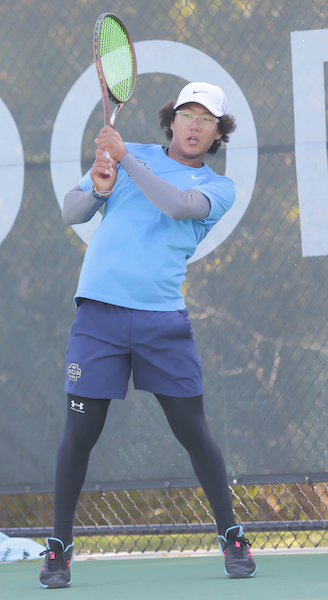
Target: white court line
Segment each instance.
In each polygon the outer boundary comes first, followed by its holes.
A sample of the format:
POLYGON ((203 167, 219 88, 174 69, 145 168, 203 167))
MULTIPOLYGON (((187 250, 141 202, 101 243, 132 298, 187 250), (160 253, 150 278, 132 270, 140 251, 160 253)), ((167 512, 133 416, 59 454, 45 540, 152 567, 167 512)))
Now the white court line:
MULTIPOLYGON (((209 551, 181 552, 132 552, 134 553, 121 552, 117 554, 113 553, 94 553, 90 554, 86 553, 82 553, 74 556, 74 561, 97 560, 113 560, 158 558, 177 558, 210 557, 215 556, 222 559, 222 553, 218 550, 211 550, 209 551)), ((321 554, 328 553, 328 546, 314 548, 310 547, 302 548, 281 548, 275 549, 273 548, 257 549, 252 550, 252 554, 257 555, 270 555, 321 554)))

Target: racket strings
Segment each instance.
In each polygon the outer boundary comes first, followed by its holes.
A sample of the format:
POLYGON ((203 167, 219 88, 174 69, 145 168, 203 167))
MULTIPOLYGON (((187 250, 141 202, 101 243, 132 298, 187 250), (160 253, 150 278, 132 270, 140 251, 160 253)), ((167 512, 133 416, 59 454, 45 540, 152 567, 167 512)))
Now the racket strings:
POLYGON ((134 88, 134 79, 135 75, 134 70, 134 62, 129 40, 125 32, 121 27, 118 22, 111 18, 104 18, 101 24, 99 35, 99 43, 100 57, 105 78, 108 86, 118 100, 124 102, 129 98, 134 88))

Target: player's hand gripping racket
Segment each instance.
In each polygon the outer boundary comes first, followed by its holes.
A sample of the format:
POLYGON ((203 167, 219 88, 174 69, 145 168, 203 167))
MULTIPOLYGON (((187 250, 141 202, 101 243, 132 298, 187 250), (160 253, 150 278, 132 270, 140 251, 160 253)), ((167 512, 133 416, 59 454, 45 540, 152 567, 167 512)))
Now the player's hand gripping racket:
MULTIPOLYGON (((135 50, 130 36, 127 30, 118 17, 110 13, 103 13, 97 20, 94 31, 94 56, 101 89, 104 114, 104 126, 108 125, 114 128, 115 122, 118 114, 123 105, 130 99, 134 92, 137 78, 137 68, 135 50), (112 116, 110 112, 110 100, 116 104, 112 116)), ((108 175, 101 175, 102 178, 107 178, 111 176, 108 175)))

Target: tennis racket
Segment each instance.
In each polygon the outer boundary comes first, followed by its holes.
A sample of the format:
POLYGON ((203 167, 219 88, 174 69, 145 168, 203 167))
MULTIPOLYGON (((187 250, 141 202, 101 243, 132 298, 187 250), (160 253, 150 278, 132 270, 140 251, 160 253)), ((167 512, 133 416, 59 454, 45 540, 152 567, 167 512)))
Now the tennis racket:
MULTIPOLYGON (((137 74, 137 66, 134 46, 130 36, 126 28, 116 15, 109 13, 104 13, 98 17, 94 30, 94 57, 101 89, 104 114, 104 126, 108 125, 114 128, 115 122, 119 112, 125 103, 130 99, 134 92, 136 84, 137 74), (117 105, 111 115, 110 111, 110 100, 117 105)), ((104 179, 110 177, 109 175, 100 175, 104 179)))

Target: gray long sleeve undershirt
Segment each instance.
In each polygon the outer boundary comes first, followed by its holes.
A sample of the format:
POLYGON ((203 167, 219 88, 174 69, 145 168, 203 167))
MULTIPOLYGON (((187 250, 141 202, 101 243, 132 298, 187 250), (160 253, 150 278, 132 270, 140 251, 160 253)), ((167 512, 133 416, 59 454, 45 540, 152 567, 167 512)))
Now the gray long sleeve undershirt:
MULTIPOLYGON (((196 219, 204 219, 208 216, 211 207, 209 199, 199 191, 191 189, 184 192, 164 181, 147 169, 130 154, 126 154, 121 161, 121 167, 126 171, 149 201, 164 214, 175 220, 196 219)), ((104 202, 106 200, 96 200, 91 189, 84 193, 78 186, 65 195, 62 214, 65 222, 70 225, 85 222, 91 219, 104 202)))
POLYGON ((66 224, 70 225, 88 222, 107 200, 105 199, 97 200, 93 194, 92 188, 84 193, 79 186, 77 186, 64 196, 64 202, 62 212, 62 216, 66 224))

